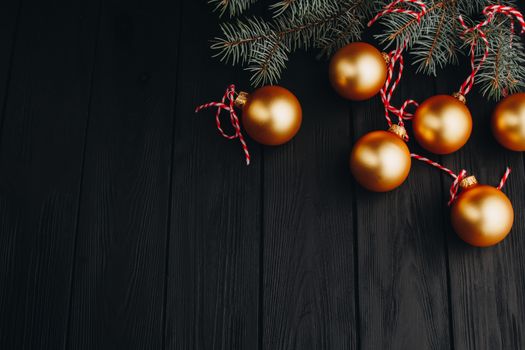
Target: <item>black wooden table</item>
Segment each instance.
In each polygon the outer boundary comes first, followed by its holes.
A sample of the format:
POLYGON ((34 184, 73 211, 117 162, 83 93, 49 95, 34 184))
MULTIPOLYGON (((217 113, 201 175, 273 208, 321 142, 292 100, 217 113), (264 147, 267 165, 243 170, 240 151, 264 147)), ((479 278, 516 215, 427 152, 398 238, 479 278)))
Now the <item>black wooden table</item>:
MULTIPOLYGON (((478 249, 463 244, 452 231, 446 201, 451 179, 421 163, 415 163, 409 179, 400 189, 384 194, 369 193, 355 184, 348 169, 348 155, 355 138, 373 129, 386 129, 380 99, 351 104, 336 96, 327 80, 327 64, 303 53, 295 56, 281 83, 298 95, 304 110, 303 128, 293 141, 279 148, 263 147, 248 139, 254 162, 246 168, 238 141, 230 142, 218 136, 212 111, 194 115, 195 105, 218 99, 230 82, 249 89, 248 74, 212 59, 208 40, 217 34, 218 19, 204 0, 104 0, 0 1, 0 349, 525 349, 525 176, 523 154, 503 150, 490 135, 489 117, 494 105, 473 92, 467 101, 475 120, 473 136, 465 147, 454 155, 435 158, 455 170, 468 169, 483 182, 495 185, 507 164, 514 169, 505 190, 515 206, 516 220, 511 236, 494 248, 478 249)), ((398 101, 410 97, 420 100, 437 93, 452 93, 467 75, 465 58, 460 66, 442 70, 436 79, 408 72, 396 95, 398 101)))

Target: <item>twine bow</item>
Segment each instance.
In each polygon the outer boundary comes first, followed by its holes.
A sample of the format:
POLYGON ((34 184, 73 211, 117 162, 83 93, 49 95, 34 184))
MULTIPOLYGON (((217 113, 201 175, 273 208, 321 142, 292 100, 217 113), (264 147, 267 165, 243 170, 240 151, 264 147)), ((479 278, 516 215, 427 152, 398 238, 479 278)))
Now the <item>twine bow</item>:
POLYGON ((197 107, 195 111, 197 113, 204 109, 211 107, 217 107, 216 118, 216 122, 217 128, 222 136, 231 140, 238 137, 245 155, 246 163, 248 166, 250 163, 250 156, 247 145, 242 134, 238 117, 235 111, 235 85, 231 84, 227 89, 223 97, 222 98, 221 102, 210 102, 197 107), (229 111, 231 123, 235 131, 234 135, 229 135, 224 132, 221 126, 220 115, 222 110, 229 111), (228 100, 228 104, 226 104, 226 100, 228 100))

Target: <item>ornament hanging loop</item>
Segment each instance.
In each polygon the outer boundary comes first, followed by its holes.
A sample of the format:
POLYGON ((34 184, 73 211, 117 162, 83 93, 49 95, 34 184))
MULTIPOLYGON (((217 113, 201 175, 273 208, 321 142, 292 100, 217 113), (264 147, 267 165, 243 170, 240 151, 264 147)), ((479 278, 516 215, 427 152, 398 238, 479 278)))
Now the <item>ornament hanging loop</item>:
POLYGON ((250 154, 248 150, 248 147, 241 132, 239 119, 235 110, 235 102, 240 96, 246 94, 241 92, 235 99, 235 85, 231 84, 226 91, 220 102, 211 102, 198 106, 194 112, 197 113, 204 109, 212 107, 217 107, 216 118, 216 125, 219 132, 223 137, 231 140, 237 138, 238 138, 244 152, 247 166, 250 164, 250 154), (233 135, 229 135, 224 132, 221 126, 220 115, 222 110, 228 111, 230 116, 230 120, 235 132, 233 135), (225 103, 228 99, 228 104, 225 103))
MULTIPOLYGON (((393 106, 391 103, 392 96, 401 79, 403 71, 404 65, 403 55, 402 54, 407 43, 406 41, 401 48, 394 50, 389 54, 387 54, 388 58, 388 65, 387 78, 383 87, 381 88, 380 93, 381 98, 385 111, 385 118, 389 126, 394 125, 390 116, 390 113, 398 117, 398 125, 403 128, 404 124, 404 120, 409 120, 413 118, 413 113, 406 112, 406 109, 411 105, 418 107, 418 103, 415 101, 410 99, 405 101, 399 109, 393 106), (398 64, 398 70, 396 79, 394 81, 394 71, 398 64)), ((407 142, 409 138, 408 135, 405 130, 403 138, 407 142)))
MULTIPOLYGON (((410 99, 404 102, 401 108, 398 109, 390 103, 392 95, 400 81, 402 75, 404 64, 402 53, 408 44, 408 38, 405 38, 403 44, 398 48, 388 53, 382 52, 382 55, 388 65, 387 78, 383 87, 380 91, 381 98, 385 109, 385 118, 389 126, 394 125, 390 117, 390 112, 398 117, 398 125, 404 127, 404 120, 409 120, 413 118, 413 114, 406 112, 407 107, 411 105, 417 107, 420 105, 415 101, 410 99), (397 62, 399 66, 396 80, 393 80, 394 70, 397 62)), ((382 17, 394 13, 403 13, 413 17, 419 22, 427 14, 427 6, 423 1, 413 0, 395 0, 388 4, 373 18, 366 24, 369 28, 378 20, 382 17), (420 11, 411 10, 410 5, 418 7, 420 11), (407 8, 398 7, 402 5, 408 5, 407 8)), ((405 131, 404 141, 408 141, 408 136, 405 131)))

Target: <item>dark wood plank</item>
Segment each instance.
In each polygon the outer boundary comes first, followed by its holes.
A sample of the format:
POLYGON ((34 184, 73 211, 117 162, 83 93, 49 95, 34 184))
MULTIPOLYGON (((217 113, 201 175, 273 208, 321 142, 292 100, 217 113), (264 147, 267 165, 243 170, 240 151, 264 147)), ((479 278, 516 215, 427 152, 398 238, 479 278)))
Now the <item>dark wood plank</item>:
MULTIPOLYGON (((204 1, 184 1, 175 119, 171 229, 169 248, 166 343, 168 349, 258 349, 259 244, 260 228, 261 155, 257 144, 248 139, 253 164, 245 166, 243 153, 238 140, 228 141, 217 133, 212 109, 195 115, 194 110, 197 104, 220 100, 228 84, 233 82, 248 90, 247 74, 243 74, 244 79, 240 79, 239 69, 225 66, 214 59, 208 47, 210 39, 218 34, 218 17, 204 1)), ((230 130, 227 116, 223 116, 225 129, 230 130)))
POLYGON ((91 1, 72 2, 59 0, 47 2, 29 0, 24 2, 21 10, 0 146, 0 205, 2 209, 2 230, 1 241, 3 262, 0 271, 1 296, 0 301, 0 349, 56 349, 64 347, 70 291, 72 264, 83 146, 86 125, 98 9, 98 3, 91 1))
MULTIPOLYGON (((474 92, 467 96, 467 103, 473 116, 474 124, 473 133, 467 145, 454 154, 446 157, 444 161, 446 165, 457 171, 464 168, 470 173, 476 175, 479 182, 496 186, 507 165, 511 166, 513 171, 507 184, 503 190, 512 201, 515 212, 515 223, 510 235, 499 245, 489 248, 475 248, 464 243, 456 236, 447 220, 449 235, 448 240, 453 331, 456 349, 521 349, 525 347, 525 300, 523 294, 525 287, 525 239, 522 234, 525 229, 525 200, 523 194, 525 190, 523 161, 522 154, 509 151, 497 144, 490 131, 490 116, 495 105, 478 95, 475 87, 474 92)), ((468 74, 466 65, 449 71, 437 80, 440 92, 449 92, 452 87, 460 86, 462 78, 468 74)), ((447 188, 451 180, 447 177, 445 181, 447 188)))
MULTIPOLYGON (((359 310, 361 330, 361 348, 366 349, 449 349, 449 341, 446 258, 440 173, 413 160, 410 176, 402 186, 388 193, 372 193, 356 184, 356 201, 358 265, 359 292, 359 310)), ((353 104, 352 113, 354 132, 352 136, 354 142, 365 133, 375 130, 384 130, 388 128, 379 96, 366 102, 353 104)), ((402 81, 394 96, 395 106, 409 97, 420 101, 434 93, 432 84, 428 85, 428 77, 418 75, 407 65, 402 81)), ((412 151, 421 152, 413 141, 408 145, 412 151)), ((410 122, 406 127, 411 136, 410 122)))
POLYGON ((132 1, 112 0, 103 2, 94 73, 93 90, 87 139, 78 232, 77 256, 74 274, 68 345, 75 349, 160 349, 163 345, 166 251, 170 179, 172 134, 179 30, 180 4, 175 1, 132 1))
POLYGON ((263 221, 263 286, 262 349, 356 349, 358 345, 354 301, 354 263, 352 185, 348 169, 348 153, 350 145, 349 104, 335 95, 328 82, 326 62, 320 62, 305 54, 294 57, 294 62, 286 72, 282 84, 296 94, 303 107, 303 124, 300 131, 292 141, 282 146, 264 148, 263 221))
POLYGON ((14 47, 16 40, 16 36, 17 24, 19 16, 20 1, 5 1, 0 4, 0 23, 2 23, 2 29, 0 32, 0 41, 2 44, 2 49, 0 52, 0 129, 1 131, 2 117, 4 111, 8 88, 10 74, 11 70, 14 47))
MULTIPOLYGON (((5 103, 9 84, 9 79, 11 71, 13 53, 16 36, 17 21, 20 7, 19 1, 13 1, 0 3, 0 22, 5 30, 0 31, 0 40, 3 44, 4 49, 0 51, 0 136, 2 128, 3 116, 6 107, 5 103)), ((12 257, 15 232, 17 219, 15 213, 11 211, 10 204, 6 197, 0 194, 0 278, 4 277, 8 274, 12 257)), ((4 288, 0 288, 0 305, 4 305, 6 296, 4 288)), ((3 328, 0 328, 0 339, 2 339, 3 328)))

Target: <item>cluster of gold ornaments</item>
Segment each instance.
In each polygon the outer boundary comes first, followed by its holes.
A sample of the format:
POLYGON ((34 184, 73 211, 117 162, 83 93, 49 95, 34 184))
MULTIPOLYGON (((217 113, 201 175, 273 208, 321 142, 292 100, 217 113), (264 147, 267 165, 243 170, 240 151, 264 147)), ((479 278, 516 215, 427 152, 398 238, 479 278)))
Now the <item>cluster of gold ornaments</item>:
MULTIPOLYGON (((514 218, 514 214, 511 202, 505 194, 495 187, 479 184, 472 175, 460 182, 461 191, 451 208, 451 219, 453 227, 461 239, 474 246, 485 247, 496 244, 505 238, 511 230, 514 218)), ((388 131, 373 131, 364 135, 355 143, 350 156, 350 168, 357 182, 367 189, 376 192, 390 191, 400 186, 407 179, 411 165, 411 155, 405 141, 406 131, 403 127, 394 124, 388 131)), ((463 95, 457 93, 452 95, 436 95, 425 100, 416 110, 412 123, 415 139, 424 149, 436 154, 450 154, 460 149, 469 139, 472 129, 472 117, 463 95)), ((384 84, 387 76, 388 56, 379 52, 374 46, 364 43, 351 43, 338 51, 332 58, 329 68, 330 81, 336 92, 345 98, 357 101, 368 99, 377 94, 384 84)), ((495 138, 506 148, 517 151, 525 151, 525 92, 507 97, 496 107, 492 119, 492 128, 495 138)))
MULTIPOLYGON (((452 225, 459 236, 466 242, 474 246, 484 247, 496 244, 505 238, 512 228, 514 214, 511 202, 503 192, 491 186, 478 184, 474 177, 469 177, 460 182, 461 191, 451 208, 452 225)), ((364 135, 355 143, 350 156, 350 168, 358 183, 369 190, 377 192, 390 191, 400 186, 407 179, 411 166, 411 155, 405 141, 407 133, 404 127, 393 124, 388 131, 373 131, 364 135)), ((300 129, 302 118, 302 110, 298 99, 287 89, 277 86, 265 86, 249 94, 242 92, 236 98, 235 105, 242 110, 242 123, 247 133, 256 141, 265 145, 281 145, 292 139, 300 129)), ((472 130, 472 118, 463 96, 457 93, 453 95, 436 95, 425 100, 416 110, 412 122, 414 137, 422 147, 435 154, 449 154, 458 150, 468 141, 472 130)), ((329 79, 335 90, 344 98, 357 101, 366 100, 376 95, 384 85, 387 77, 388 55, 383 54, 370 44, 358 42, 343 47, 332 58, 329 68, 329 79)), ((497 105, 492 117, 492 131, 498 142, 510 150, 525 151, 525 93, 519 93, 505 98, 497 105)))

